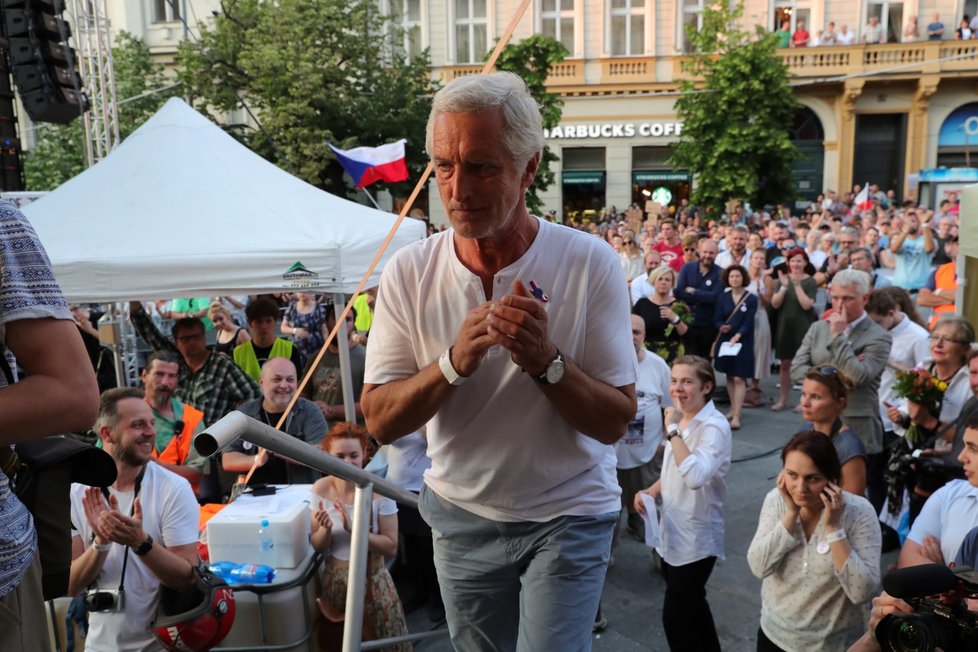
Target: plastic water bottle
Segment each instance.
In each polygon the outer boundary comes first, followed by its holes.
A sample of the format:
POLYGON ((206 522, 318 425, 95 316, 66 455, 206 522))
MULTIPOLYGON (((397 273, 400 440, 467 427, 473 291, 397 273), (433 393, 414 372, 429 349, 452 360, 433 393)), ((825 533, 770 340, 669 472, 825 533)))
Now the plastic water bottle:
POLYGON ((260 528, 258 532, 259 550, 258 563, 271 567, 275 567, 275 559, 274 542, 272 533, 268 519, 261 519, 260 528))
POLYGON ((262 584, 271 583, 275 576, 275 569, 269 566, 258 564, 242 564, 225 561, 219 561, 208 566, 208 570, 223 579, 230 584, 262 584))

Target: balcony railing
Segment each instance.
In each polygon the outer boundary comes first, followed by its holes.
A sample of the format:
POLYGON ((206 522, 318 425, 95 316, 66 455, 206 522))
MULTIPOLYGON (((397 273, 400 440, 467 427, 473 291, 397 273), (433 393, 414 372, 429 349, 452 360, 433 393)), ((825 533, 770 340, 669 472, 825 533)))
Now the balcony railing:
MULTIPOLYGON (((834 46, 777 50, 777 54, 786 64, 791 74, 798 79, 812 79, 871 74, 879 76, 910 77, 921 74, 938 74, 956 72, 978 72, 978 41, 925 41, 913 43, 900 43, 875 45, 834 46)), ((599 73, 597 78, 588 79, 585 75, 585 61, 580 59, 565 61, 552 68, 547 87, 556 92, 566 91, 572 87, 598 90, 603 85, 667 86, 688 77, 681 64, 689 58, 682 56, 658 57, 670 63, 671 79, 656 79, 656 57, 610 57, 599 59, 599 73)), ((442 81, 446 83, 457 77, 479 73, 481 65, 443 67, 440 71, 442 81)))

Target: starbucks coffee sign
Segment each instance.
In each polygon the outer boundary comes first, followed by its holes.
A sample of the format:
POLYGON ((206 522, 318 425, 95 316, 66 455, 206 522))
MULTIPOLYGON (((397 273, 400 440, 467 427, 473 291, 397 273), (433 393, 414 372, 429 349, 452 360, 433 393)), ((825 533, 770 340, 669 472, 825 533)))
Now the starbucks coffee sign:
POLYGON ((544 129, 544 137, 550 139, 587 139, 610 138, 657 137, 679 136, 682 131, 682 122, 650 122, 648 123, 611 123, 599 124, 559 125, 551 129, 544 129))

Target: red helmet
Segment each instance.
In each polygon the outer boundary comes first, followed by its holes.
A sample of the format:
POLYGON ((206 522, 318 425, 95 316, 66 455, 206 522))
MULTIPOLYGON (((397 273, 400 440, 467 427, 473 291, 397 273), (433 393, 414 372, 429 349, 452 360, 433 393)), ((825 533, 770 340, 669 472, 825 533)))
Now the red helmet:
POLYGON ((224 580, 203 568, 196 568, 194 586, 183 592, 178 592, 163 586, 154 624, 154 635, 164 648, 172 652, 205 652, 217 645, 226 637, 233 624, 236 610, 233 592, 224 580))

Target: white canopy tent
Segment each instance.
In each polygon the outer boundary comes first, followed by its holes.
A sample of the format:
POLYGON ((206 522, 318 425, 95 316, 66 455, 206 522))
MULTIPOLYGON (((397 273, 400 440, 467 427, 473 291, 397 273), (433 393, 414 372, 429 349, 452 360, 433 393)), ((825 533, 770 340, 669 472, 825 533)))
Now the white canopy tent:
MULTIPOLYGON (((397 217, 335 196, 304 182, 254 154, 180 99, 174 98, 102 161, 23 209, 45 246, 65 295, 73 302, 107 303, 127 300, 249 294, 297 289, 323 293, 353 293, 397 217)), ((424 238, 425 224, 409 218, 401 226, 366 287, 377 284, 383 263, 400 247, 424 238)))

